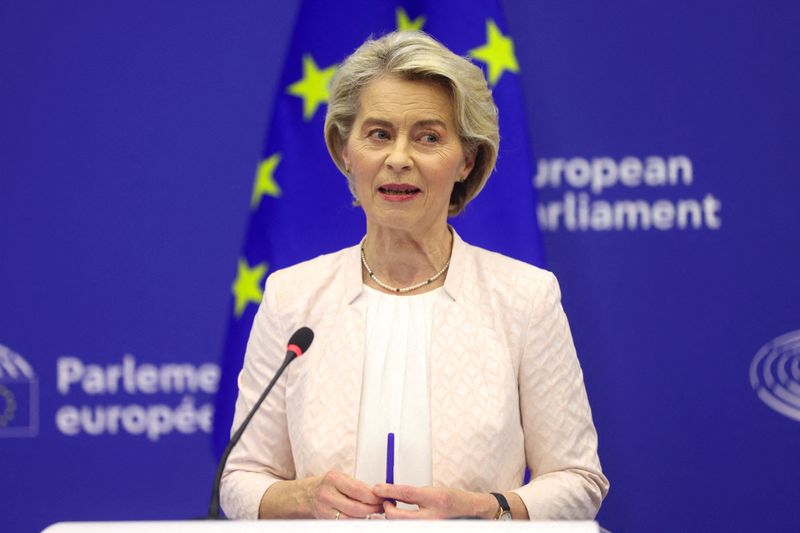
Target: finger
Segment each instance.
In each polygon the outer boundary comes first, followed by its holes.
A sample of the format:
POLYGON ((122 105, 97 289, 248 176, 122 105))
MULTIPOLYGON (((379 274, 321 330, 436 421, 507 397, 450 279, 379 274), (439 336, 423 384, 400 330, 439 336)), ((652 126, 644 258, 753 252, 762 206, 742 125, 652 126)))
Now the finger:
POLYGON ((335 520, 364 520, 369 515, 351 515, 342 511, 338 511, 338 515, 336 509, 331 509, 328 515, 333 515, 329 517, 335 520))
POLYGON ((406 509, 400 509, 394 504, 387 500, 384 503, 384 514, 386 519, 391 520, 395 519, 408 520, 417 520, 432 519, 436 518, 432 512, 422 509, 418 510, 406 509))
POLYGON ((366 484, 343 473, 336 471, 330 471, 322 477, 319 486, 321 490, 329 494, 333 493, 343 495, 347 498, 380 508, 382 503, 382 499, 373 494, 366 484))
POLYGON ((382 507, 378 504, 367 504, 354 500, 342 492, 339 487, 347 482, 348 476, 337 472, 329 472, 320 479, 320 483, 313 492, 313 497, 316 509, 315 513, 317 517, 326 519, 335 518, 336 511, 340 511, 339 520, 344 514, 350 517, 363 518, 369 514, 382 511, 382 507))
POLYGON ((341 474, 335 478, 335 485, 338 491, 349 498, 363 503, 369 505, 380 507, 382 503, 383 499, 372 492, 369 487, 364 483, 348 476, 344 474, 341 474))
MULTIPOLYGON (((372 512, 365 515, 351 516, 345 513, 340 513, 338 520, 361 520, 370 519, 381 520, 385 520, 384 511, 383 507, 378 506, 376 511, 372 512)), ((334 513, 335 516, 335 510, 334 513)))
POLYGON ((362 519, 370 514, 383 512, 382 506, 378 505, 370 505, 351 499, 345 495, 332 490, 332 492, 324 495, 321 499, 324 503, 322 504, 327 508, 332 508, 332 514, 335 514, 337 510, 340 511, 339 519, 346 518, 358 518, 362 519))
POLYGON ((369 515, 378 513, 379 514, 383 512, 382 506, 378 505, 368 505, 352 500, 339 504, 343 510, 340 518, 346 516, 359 519, 364 519, 369 515))
POLYGON ((388 484, 377 484, 372 489, 372 493, 378 497, 384 499, 391 499, 413 504, 419 504, 424 503, 425 498, 424 489, 408 485, 388 484))
POLYGON ((334 513, 334 519, 339 520, 352 520, 357 518, 339 510, 337 515, 335 511, 334 513))

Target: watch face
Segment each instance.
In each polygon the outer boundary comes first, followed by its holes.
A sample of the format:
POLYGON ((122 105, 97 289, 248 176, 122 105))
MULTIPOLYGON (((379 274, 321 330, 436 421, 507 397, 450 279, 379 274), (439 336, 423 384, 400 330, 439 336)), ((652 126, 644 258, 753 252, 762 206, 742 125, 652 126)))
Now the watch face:
POLYGON ((505 521, 511 521, 512 517, 511 513, 507 511, 503 511, 500 516, 498 520, 505 521))

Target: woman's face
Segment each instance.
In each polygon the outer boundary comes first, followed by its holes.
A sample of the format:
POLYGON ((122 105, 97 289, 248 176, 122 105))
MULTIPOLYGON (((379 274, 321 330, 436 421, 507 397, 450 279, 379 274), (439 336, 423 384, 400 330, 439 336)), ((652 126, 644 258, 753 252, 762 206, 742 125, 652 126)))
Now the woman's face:
POLYGON ((434 82, 410 81, 394 77, 382 77, 363 88, 360 98, 360 108, 343 152, 343 159, 350 172, 355 185, 356 195, 367 216, 368 230, 382 228, 404 230, 421 237, 430 231, 445 228, 450 196, 455 182, 464 179, 473 168, 474 156, 465 153, 457 133, 450 99, 446 91, 434 82))

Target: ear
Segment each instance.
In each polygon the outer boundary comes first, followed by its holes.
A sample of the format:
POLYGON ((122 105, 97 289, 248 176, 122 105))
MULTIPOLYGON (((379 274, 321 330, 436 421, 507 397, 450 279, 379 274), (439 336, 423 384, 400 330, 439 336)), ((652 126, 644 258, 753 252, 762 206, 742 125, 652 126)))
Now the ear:
POLYGON ((344 164, 345 169, 349 169, 351 168, 350 164, 350 160, 348 148, 346 142, 342 150, 342 160, 344 164))
POLYGON ((476 156, 475 151, 470 151, 465 153, 464 161, 464 165, 462 171, 459 175, 459 181, 461 182, 465 181, 474 168, 476 156))

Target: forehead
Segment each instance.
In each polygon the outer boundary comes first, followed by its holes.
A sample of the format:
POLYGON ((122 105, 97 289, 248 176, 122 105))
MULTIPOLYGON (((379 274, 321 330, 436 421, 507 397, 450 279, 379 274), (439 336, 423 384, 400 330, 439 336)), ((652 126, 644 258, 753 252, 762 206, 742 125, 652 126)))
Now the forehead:
POLYGON ((437 118, 452 125, 454 116, 450 96, 447 90, 438 83, 432 81, 410 80, 392 76, 385 76, 371 82, 362 89, 359 100, 359 106, 358 119, 375 118, 418 117, 422 119, 437 118))

